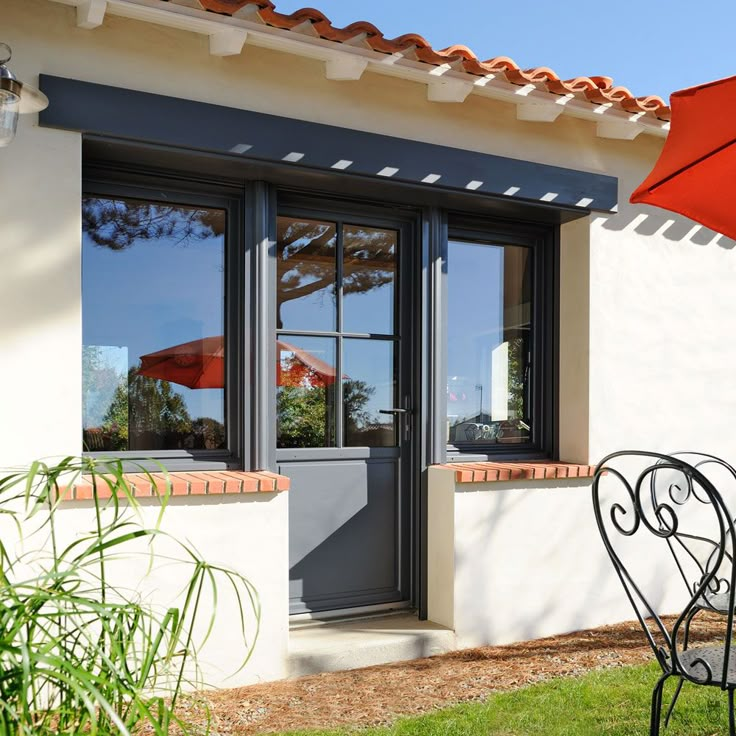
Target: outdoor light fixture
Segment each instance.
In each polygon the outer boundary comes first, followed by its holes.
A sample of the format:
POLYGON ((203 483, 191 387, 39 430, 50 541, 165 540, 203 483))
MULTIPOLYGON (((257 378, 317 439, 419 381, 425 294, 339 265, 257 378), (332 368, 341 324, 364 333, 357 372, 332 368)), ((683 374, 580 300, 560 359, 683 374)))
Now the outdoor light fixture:
POLYGON ((18 118, 19 114, 41 111, 48 106, 48 99, 43 93, 29 85, 18 81, 11 71, 6 67, 12 56, 11 48, 6 43, 0 43, 0 147, 8 146, 15 136, 18 118))

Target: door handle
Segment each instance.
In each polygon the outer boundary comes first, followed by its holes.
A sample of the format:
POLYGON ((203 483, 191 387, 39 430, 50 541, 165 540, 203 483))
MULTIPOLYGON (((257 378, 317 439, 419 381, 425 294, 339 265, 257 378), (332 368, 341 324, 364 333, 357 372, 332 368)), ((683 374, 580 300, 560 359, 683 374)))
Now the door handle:
POLYGON ((403 408, 393 408, 391 409, 379 410, 379 413, 384 414, 389 414, 393 415, 402 414, 409 414, 411 410, 403 408))

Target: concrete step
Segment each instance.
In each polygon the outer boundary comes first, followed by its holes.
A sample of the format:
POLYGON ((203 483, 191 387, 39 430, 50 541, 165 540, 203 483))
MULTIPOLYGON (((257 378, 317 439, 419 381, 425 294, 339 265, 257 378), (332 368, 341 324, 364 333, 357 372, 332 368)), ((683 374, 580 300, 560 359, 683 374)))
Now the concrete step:
POLYGON ((289 641, 288 676, 292 678, 318 673, 346 670, 436 655, 455 649, 455 636, 452 630, 429 621, 419 621, 415 613, 403 613, 341 620, 299 623, 291 627, 289 641))

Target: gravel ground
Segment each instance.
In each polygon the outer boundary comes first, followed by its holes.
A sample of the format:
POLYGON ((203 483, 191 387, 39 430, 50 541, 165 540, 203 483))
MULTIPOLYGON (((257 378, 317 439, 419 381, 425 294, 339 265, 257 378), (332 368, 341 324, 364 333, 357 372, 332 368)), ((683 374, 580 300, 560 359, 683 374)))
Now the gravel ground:
MULTIPOLYGON (((552 678, 579 675, 590 670, 651 662, 653 656, 637 621, 506 646, 463 650, 433 657, 337 673, 331 673, 208 693, 203 696, 211 709, 213 733, 219 736, 257 734, 302 729, 315 729, 345 726, 370 726, 390 724, 399 716, 420 714, 463 701, 481 700, 493 692, 513 689, 552 678)), ((698 625, 699 636, 711 638, 719 632, 719 620, 703 616, 698 625)), ((201 711, 201 703, 191 700, 181 705, 193 715, 201 711)))

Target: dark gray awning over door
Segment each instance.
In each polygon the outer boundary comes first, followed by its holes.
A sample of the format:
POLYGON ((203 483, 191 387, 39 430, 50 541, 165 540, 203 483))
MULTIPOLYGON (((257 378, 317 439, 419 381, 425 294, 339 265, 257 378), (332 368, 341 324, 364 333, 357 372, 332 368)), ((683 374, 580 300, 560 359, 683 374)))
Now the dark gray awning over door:
POLYGON ((515 201, 534 202, 586 212, 591 210, 613 212, 617 203, 617 181, 615 177, 515 159, 250 111, 41 74, 40 87, 50 99, 50 106, 40 114, 40 125, 99 135, 233 155, 256 162, 272 162, 302 168, 408 183, 434 189, 473 192, 515 201))

